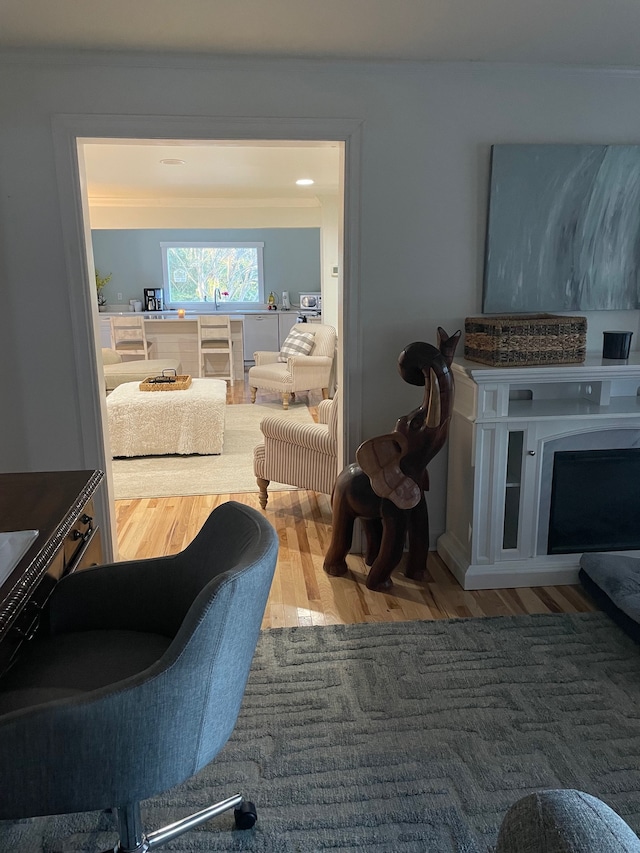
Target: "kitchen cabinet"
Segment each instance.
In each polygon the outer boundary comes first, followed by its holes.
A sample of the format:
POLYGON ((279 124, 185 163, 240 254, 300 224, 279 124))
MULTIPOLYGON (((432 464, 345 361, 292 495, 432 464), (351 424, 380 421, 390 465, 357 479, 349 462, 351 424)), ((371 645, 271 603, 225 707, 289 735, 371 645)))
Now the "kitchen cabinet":
MULTIPOLYGON (((143 317, 147 339, 152 345, 152 358, 157 359, 167 358, 179 360, 182 365, 182 372, 193 377, 199 377, 199 357, 197 323, 198 317, 194 314, 189 314, 184 318, 179 318, 175 312, 144 312, 143 317)), ((232 345, 234 358, 234 379, 240 381, 244 380, 243 315, 231 314, 232 345)), ((101 346, 111 346, 110 342, 104 343, 103 323, 110 329, 110 318, 100 318, 100 331, 102 339, 101 346)))
POLYGON ((293 326, 297 324, 298 314, 296 311, 289 311, 285 312, 278 312, 279 348, 277 349, 281 349, 283 343, 293 326))
POLYGON ((165 315, 159 312, 152 314, 145 315, 144 322, 147 341, 152 344, 151 359, 161 359, 165 358, 180 361, 182 368, 182 373, 194 377, 199 377, 198 316, 194 315, 188 315, 180 320, 174 313, 165 315))
POLYGON ((298 318, 297 311, 279 311, 262 314, 244 315, 244 361, 253 361, 253 354, 257 351, 279 351, 293 326, 297 324, 298 318))
POLYGON ((264 351, 279 352, 280 348, 279 341, 279 321, 277 312, 267 312, 263 314, 250 314, 244 315, 244 361, 254 362, 255 351, 264 351))

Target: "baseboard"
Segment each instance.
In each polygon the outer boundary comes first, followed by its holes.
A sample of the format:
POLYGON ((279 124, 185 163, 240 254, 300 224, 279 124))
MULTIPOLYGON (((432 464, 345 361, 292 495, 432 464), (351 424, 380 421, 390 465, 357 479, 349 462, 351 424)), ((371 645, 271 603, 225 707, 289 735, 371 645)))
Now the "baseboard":
POLYGON ((446 533, 438 538, 437 551, 454 576, 465 590, 491 589, 565 585, 574 585, 578 583, 578 575, 580 554, 549 556, 528 560, 503 561, 491 565, 471 564, 462 548, 450 534, 446 533))

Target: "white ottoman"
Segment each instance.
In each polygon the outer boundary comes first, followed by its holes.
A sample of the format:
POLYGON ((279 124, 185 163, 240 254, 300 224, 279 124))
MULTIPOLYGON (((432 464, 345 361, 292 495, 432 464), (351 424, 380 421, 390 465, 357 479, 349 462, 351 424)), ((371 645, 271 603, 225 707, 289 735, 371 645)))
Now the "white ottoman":
POLYGON ((187 390, 163 391, 140 391, 138 382, 125 383, 116 387, 106 400, 112 455, 124 457, 155 455, 188 454, 221 454, 223 446, 227 384, 222 380, 199 378, 194 380, 187 390))

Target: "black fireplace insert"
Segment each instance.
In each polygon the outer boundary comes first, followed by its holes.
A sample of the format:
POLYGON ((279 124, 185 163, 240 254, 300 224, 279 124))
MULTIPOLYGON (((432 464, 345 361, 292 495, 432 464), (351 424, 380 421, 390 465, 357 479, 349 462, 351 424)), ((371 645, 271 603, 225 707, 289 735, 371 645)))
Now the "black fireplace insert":
POLYGON ((574 451, 559 451, 554 454, 553 473, 550 509, 548 545, 548 554, 580 553, 591 551, 607 551, 640 549, 640 449, 617 449, 574 451))

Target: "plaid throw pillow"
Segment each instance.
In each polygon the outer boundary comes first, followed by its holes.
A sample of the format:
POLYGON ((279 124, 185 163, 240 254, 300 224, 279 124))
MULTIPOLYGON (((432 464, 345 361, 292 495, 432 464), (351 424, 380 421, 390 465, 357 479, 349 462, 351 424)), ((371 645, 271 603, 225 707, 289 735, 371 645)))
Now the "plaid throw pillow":
POLYGON ((291 330, 282 345, 278 360, 285 363, 289 357, 297 355, 309 355, 313 349, 314 343, 314 334, 310 332, 300 331, 294 326, 291 330))

